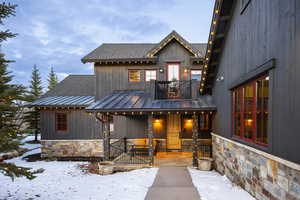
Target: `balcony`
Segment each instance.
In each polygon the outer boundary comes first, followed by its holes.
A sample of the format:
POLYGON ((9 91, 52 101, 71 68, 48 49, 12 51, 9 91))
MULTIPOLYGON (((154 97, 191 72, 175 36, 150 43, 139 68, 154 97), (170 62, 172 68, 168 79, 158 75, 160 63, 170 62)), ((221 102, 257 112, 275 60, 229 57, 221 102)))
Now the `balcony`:
POLYGON ((192 97, 192 81, 188 80, 177 80, 175 81, 155 81, 155 99, 191 99, 192 97))

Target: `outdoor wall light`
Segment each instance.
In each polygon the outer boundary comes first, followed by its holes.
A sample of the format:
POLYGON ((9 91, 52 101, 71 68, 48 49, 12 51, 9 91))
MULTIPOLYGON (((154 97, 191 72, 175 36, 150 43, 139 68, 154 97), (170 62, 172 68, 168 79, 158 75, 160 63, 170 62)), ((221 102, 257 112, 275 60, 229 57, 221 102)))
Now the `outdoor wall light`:
POLYGON ((163 73, 164 71, 163 67, 162 69, 161 67, 159 70, 160 73, 163 73))
POLYGON ((224 77, 222 76, 219 77, 215 80, 219 82, 224 81, 224 77))
POLYGON ((184 73, 187 73, 188 71, 188 69, 186 67, 184 70, 184 73))

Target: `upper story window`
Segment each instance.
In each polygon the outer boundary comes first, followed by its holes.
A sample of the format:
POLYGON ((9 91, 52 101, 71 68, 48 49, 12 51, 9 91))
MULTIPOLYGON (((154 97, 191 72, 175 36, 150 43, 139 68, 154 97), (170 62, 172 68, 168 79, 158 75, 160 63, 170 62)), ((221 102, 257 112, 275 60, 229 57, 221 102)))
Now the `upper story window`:
POLYGON ((168 77, 168 81, 176 81, 180 79, 179 67, 179 63, 168 63, 167 65, 168 77))
POLYGON ((157 74, 156 70, 146 70, 145 73, 145 79, 147 82, 151 80, 156 80, 157 78, 157 74))
POLYGON ((67 117, 67 113, 56 113, 55 116, 56 132, 59 133, 64 133, 68 131, 68 125, 67 127, 68 122, 67 117))
POLYGON ((195 80, 200 81, 201 80, 201 76, 202 72, 201 70, 191 70, 191 80, 195 80))
POLYGON ((237 88, 233 90, 233 107, 233 117, 232 115, 233 123, 233 135, 244 140, 263 145, 267 145, 268 141, 268 111, 269 89, 269 77, 270 76, 266 75, 237 88))
POLYGON ((140 82, 141 80, 141 70, 128 70, 128 78, 129 82, 140 82))

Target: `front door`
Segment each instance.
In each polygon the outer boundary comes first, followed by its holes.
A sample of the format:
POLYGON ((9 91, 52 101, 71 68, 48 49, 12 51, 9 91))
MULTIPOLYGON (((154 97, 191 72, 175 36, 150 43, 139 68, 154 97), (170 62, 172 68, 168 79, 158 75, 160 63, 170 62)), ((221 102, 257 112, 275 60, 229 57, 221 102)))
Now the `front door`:
POLYGON ((181 122, 180 124, 181 120, 180 115, 173 114, 169 114, 168 116, 167 114, 167 148, 170 149, 181 149, 181 142, 180 138, 181 122))

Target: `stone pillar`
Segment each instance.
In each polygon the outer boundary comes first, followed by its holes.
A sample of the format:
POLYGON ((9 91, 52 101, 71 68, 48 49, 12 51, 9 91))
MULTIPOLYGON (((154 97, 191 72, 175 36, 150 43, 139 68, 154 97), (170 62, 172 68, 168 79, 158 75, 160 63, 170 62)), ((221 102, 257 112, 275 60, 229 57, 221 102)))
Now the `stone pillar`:
POLYGON ((104 159, 105 161, 109 160, 110 156, 110 133, 109 122, 110 124, 109 120, 109 116, 105 116, 105 120, 103 124, 103 126, 104 132, 103 130, 104 136, 104 159))
POLYGON ((198 167, 198 160, 197 162, 198 156, 198 140, 197 142, 198 138, 198 115, 194 114, 193 117, 193 123, 192 134, 193 132, 192 139, 192 143, 193 159, 193 165, 194 167, 198 167))
POLYGON ((153 165, 154 161, 154 156, 153 141, 153 116, 154 115, 150 114, 148 116, 148 141, 149 151, 149 155, 150 165, 153 165))

